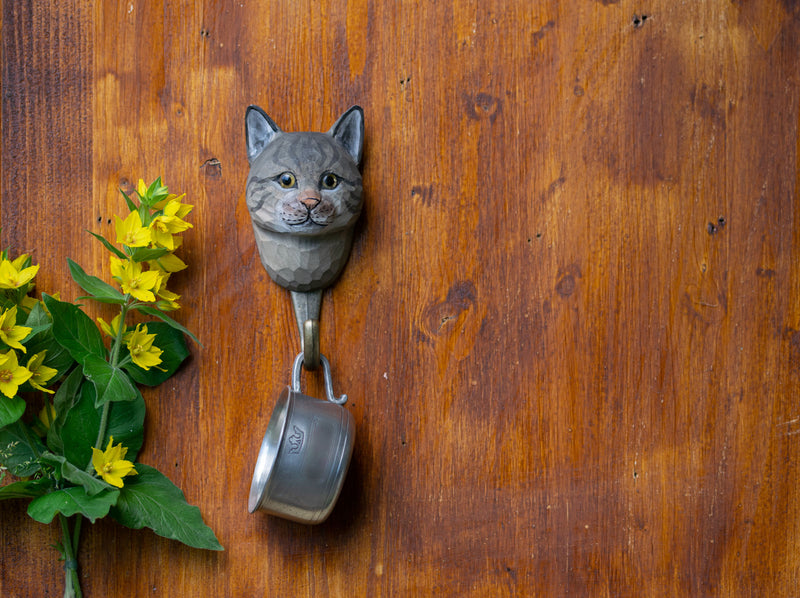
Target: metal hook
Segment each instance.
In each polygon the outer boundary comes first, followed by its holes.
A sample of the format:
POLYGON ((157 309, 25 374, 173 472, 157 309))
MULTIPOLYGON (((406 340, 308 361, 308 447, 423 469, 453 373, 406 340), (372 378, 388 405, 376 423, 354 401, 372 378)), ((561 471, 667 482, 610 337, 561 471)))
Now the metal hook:
POLYGON ((315 370, 319 365, 321 360, 320 349, 319 324, 319 320, 306 320, 303 325, 302 346, 304 359, 303 359, 306 369, 311 370, 315 370))
POLYGON ((297 324, 299 330, 304 359, 303 362, 306 369, 312 371, 319 367, 320 359, 319 321, 320 315, 322 291, 301 292, 292 291, 291 296, 297 324))
MULTIPOLYGON (((339 398, 335 397, 333 391, 331 371, 329 361, 320 353, 319 357, 323 372, 325 390, 328 401, 336 404, 343 405, 347 400, 347 394, 342 394, 339 398)), ((300 374, 304 361, 304 354, 302 351, 295 359, 292 370, 292 390, 296 392, 300 392, 300 374)))

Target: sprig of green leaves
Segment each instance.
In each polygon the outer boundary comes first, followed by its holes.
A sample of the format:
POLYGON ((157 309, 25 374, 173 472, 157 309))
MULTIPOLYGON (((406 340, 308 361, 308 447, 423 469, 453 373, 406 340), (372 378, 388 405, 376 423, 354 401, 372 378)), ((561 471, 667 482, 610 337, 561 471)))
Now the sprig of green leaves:
MULTIPOLYGON (((41 302, 30 299, 33 282, 0 291, 0 308, 4 311, 18 305, 17 324, 31 329, 21 341, 28 356, 44 353, 43 365, 49 368, 55 394, 44 396, 45 421, 24 396, 0 394, 0 466, 20 479, 0 487, 0 500, 29 499, 28 514, 35 520, 47 524, 59 517, 65 535, 60 545, 66 558, 76 558, 80 523, 69 530, 68 518, 86 518, 93 522, 109 515, 123 525, 136 529, 148 527, 161 536, 174 539, 196 548, 222 550, 212 530, 203 522, 199 509, 188 504, 182 491, 156 469, 135 461, 143 442, 146 406, 138 386, 157 386, 174 375, 189 355, 186 337, 199 341, 188 329, 158 308, 157 302, 140 301, 85 270, 71 258, 66 261, 73 281, 87 294, 78 297, 120 307, 120 325, 108 348, 99 327, 78 305, 43 293, 41 302), (113 486, 96 474, 92 465, 92 448, 103 449, 112 439, 127 449, 126 458, 134 462, 136 475, 127 476, 121 489, 113 486), (141 367, 126 342, 125 317, 131 310, 156 319, 146 323, 148 337, 161 352, 159 366, 141 367)), ((136 191, 137 201, 123 193, 127 209, 138 212, 144 227, 161 215, 164 201, 172 198, 159 177, 148 186, 140 183, 136 191)), ((118 248, 101 234, 89 231, 116 259, 147 263, 165 256, 169 250, 159 246, 118 248)), ((21 392, 34 390, 33 380, 20 385, 21 392)), ((29 268, 31 260, 27 257, 16 265, 29 268)), ((1 251, 0 260, 8 260, 8 250, 1 251)), ((13 350, 0 341, 0 349, 13 350)), ((78 584, 78 575, 72 575, 73 583, 78 584)))

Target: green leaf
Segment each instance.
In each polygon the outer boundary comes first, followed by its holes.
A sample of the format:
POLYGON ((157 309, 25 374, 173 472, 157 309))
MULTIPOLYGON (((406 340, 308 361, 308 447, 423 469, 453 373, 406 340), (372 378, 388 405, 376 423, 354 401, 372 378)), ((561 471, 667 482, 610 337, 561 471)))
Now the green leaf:
POLYGON ((28 314, 25 320, 24 325, 31 328, 32 330, 24 341, 26 345, 38 336, 50 329, 52 325, 52 320, 42 306, 41 302, 37 301, 28 314))
POLYGON ((145 192, 144 196, 138 193, 143 203, 150 207, 165 199, 168 195, 168 188, 162 184, 161 178, 159 177, 149 185, 145 192))
POLYGON ((141 204, 138 209, 139 214, 141 222, 144 227, 148 227, 151 221, 151 216, 149 206, 151 205, 147 203, 146 204, 147 200, 143 198, 141 204))
MULTIPOLYGON (((17 300, 4 295, 0 295, 0 308, 4 311, 18 305, 17 300)), ((5 292, 11 292, 10 290, 5 292)))
POLYGON ((94 496, 105 490, 114 489, 109 484, 71 463, 63 456, 54 454, 49 452, 46 452, 41 455, 42 462, 49 464, 60 471, 62 477, 71 482, 84 488, 88 496, 94 496))
POLYGON ((41 302, 37 301, 31 309, 25 322, 25 325, 31 327, 43 326, 52 323, 51 319, 43 307, 41 302))
POLYGON ((52 321, 40 302, 37 301, 26 318, 24 325, 31 328, 32 330, 24 341, 27 348, 27 344, 38 335, 49 330, 52 325, 52 321))
POLYGON ((60 433, 62 439, 63 453, 68 460, 79 467, 85 467, 90 463, 92 453, 91 449, 96 441, 99 430, 101 415, 100 411, 94 406, 96 393, 92 384, 88 382, 84 382, 81 387, 76 402, 66 414, 60 433))
POLYGON ((182 332, 187 335, 202 346, 202 343, 187 329, 179 323, 159 310, 147 305, 140 305, 135 308, 141 313, 158 318, 173 328, 182 332))
POLYGON ((119 189, 120 192, 123 196, 126 202, 126 204, 130 211, 132 212, 137 210, 137 206, 136 205, 130 197, 121 189, 119 189))
POLYGON ((25 343, 28 355, 32 356, 43 351, 47 351, 44 362, 45 366, 56 369, 58 373, 50 382, 53 383, 69 370, 75 362, 67 350, 57 342, 52 332, 52 321, 50 316, 45 310, 40 301, 30 311, 26 325, 33 328, 34 332, 25 343))
POLYGON ((92 295, 84 295, 77 297, 77 300, 91 299, 98 302, 108 304, 112 304, 119 305, 123 303, 115 298, 103 297, 92 295))
POLYGON ((88 274, 75 262, 67 258, 69 268, 74 281, 83 289, 89 293, 91 297, 105 303, 124 304, 126 300, 125 296, 116 289, 99 278, 88 274))
POLYGON ((147 371, 132 362, 126 364, 124 368, 135 382, 149 386, 155 386, 160 384, 171 377, 184 360, 190 355, 183 333, 162 322, 148 322, 147 327, 147 333, 157 335, 152 344, 163 351, 161 355, 162 363, 157 367, 152 367, 147 371))
POLYGON ((179 541, 191 547, 214 550, 223 550, 212 530, 204 523, 199 509, 187 503, 183 492, 166 477, 157 470, 149 466, 137 463, 136 468, 138 475, 125 479, 125 485, 120 491, 120 497, 111 513, 112 518, 124 525, 133 529, 148 527, 161 536, 179 541))
POLYGON ((131 257, 134 261, 139 262, 154 260, 161 257, 169 252, 169 250, 165 248, 159 248, 137 247, 131 251, 131 257))
POLYGON ((59 453, 63 453, 64 446, 61 431, 68 414, 79 397, 79 392, 84 380, 83 374, 81 368, 75 368, 61 383, 53 398, 53 404, 56 414, 55 420, 52 422, 47 434, 47 445, 50 449, 59 453))
MULTIPOLYGON (((98 435, 102 408, 95 407, 95 399, 96 393, 93 385, 87 382, 83 384, 77 400, 66 416, 60 431, 64 456, 73 464, 80 468, 86 468, 91 460, 92 451, 98 435)), ((110 436, 114 437, 114 443, 121 443, 129 449, 125 458, 134 462, 143 442, 143 429, 146 409, 144 400, 138 391, 134 401, 111 403, 109 407, 107 433, 97 448, 104 449, 110 436)))
POLYGON ((126 254, 109 242, 106 238, 99 234, 97 234, 87 230, 90 234, 100 241, 104 246, 107 249, 120 259, 127 260, 126 254))
POLYGON ((53 487, 53 481, 47 477, 35 480, 27 480, 14 482, 5 486, 0 487, 0 500, 20 498, 32 498, 44 495, 53 487))
POLYGON ((53 318, 52 332, 56 341, 67 350, 73 359, 82 365, 88 356, 105 357, 106 351, 101 334, 94 322, 77 306, 70 303, 59 301, 48 295, 42 295, 45 303, 53 318))
POLYGON ((130 378, 121 368, 113 366, 104 359, 90 354, 85 359, 83 365, 83 375, 94 384, 96 392, 95 406, 99 407, 110 401, 133 401, 137 395, 137 391, 131 382, 130 378))
POLYGON ((51 523, 56 514, 60 513, 68 517, 76 514, 80 514, 87 518, 93 523, 99 518, 105 517, 109 512, 110 508, 116 503, 119 497, 119 490, 106 490, 93 496, 88 496, 83 487, 71 487, 66 489, 56 491, 37 498, 30 503, 27 511, 29 516, 39 522, 47 524, 51 523))
POLYGON ((18 421, 0 430, 0 463, 14 475, 18 477, 25 477, 33 475, 42 468, 36 456, 46 449, 34 433, 22 421, 18 421))
POLYGON ((24 400, 18 397, 9 398, 3 395, 4 396, 0 396, 0 428, 11 424, 17 421, 23 414, 27 405, 24 400))
POLYGON ((107 433, 100 448, 104 449, 109 439, 113 436, 115 444, 122 443, 128 450, 125 458, 134 462, 143 442, 144 432, 144 424, 146 408, 145 401, 137 388, 136 397, 133 401, 112 403, 109 412, 107 433))

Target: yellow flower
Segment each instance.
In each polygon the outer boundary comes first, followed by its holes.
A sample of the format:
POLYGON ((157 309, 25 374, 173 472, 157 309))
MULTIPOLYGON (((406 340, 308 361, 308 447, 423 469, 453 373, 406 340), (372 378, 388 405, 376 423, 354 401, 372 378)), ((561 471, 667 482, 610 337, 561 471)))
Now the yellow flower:
POLYGON ((124 459, 128 449, 120 444, 113 446, 113 437, 110 436, 108 445, 105 451, 92 447, 92 465, 99 476, 106 482, 118 488, 122 488, 124 484, 122 478, 128 475, 137 475, 133 463, 124 459))
POLYGON ((28 369, 19 365, 16 353, 12 350, 9 350, 4 353, 0 353, 0 390, 6 397, 13 398, 17 394, 19 386, 31 378, 32 374, 28 369))
POLYGON ((0 340, 10 347, 20 350, 25 354, 26 348, 19 342, 26 337, 33 329, 29 327, 21 326, 16 325, 17 313, 17 305, 4 312, 0 318, 0 340))
POLYGON ((24 311, 29 312, 34 308, 39 301, 35 298, 28 295, 26 295, 20 300, 19 304, 23 309, 24 311))
MULTIPOLYGON (((170 273, 178 272, 187 268, 187 265, 179 258, 172 253, 168 253, 155 260, 149 261, 147 262, 151 269, 164 271, 170 273)), ((174 241, 179 241, 181 238, 175 238, 174 241)))
POLYGON ((137 211, 133 211, 123 220, 115 215, 115 225, 118 243, 131 247, 144 247, 150 244, 151 240, 151 234, 148 228, 143 227, 141 219, 137 211))
POLYGON ((121 278, 128 260, 123 260, 112 255, 109 259, 110 266, 110 270, 113 278, 118 280, 121 278))
POLYGON ((47 351, 45 350, 34 355, 30 358, 27 364, 27 368, 32 375, 29 381, 32 387, 50 394, 54 394, 54 391, 45 388, 43 385, 54 377, 58 372, 57 370, 44 365, 43 364, 47 351))
POLYGON ((16 258, 12 261, 12 265, 18 270, 24 267, 24 265, 28 262, 29 254, 22 253, 16 258))
POLYGON ((155 296, 153 290, 159 282, 159 275, 158 271, 149 271, 143 272, 141 263, 130 261, 124 261, 112 256, 111 259, 111 268, 112 276, 120 282, 123 292, 132 296, 140 301, 151 302, 155 302, 155 296))
POLYGON ((49 430, 50 427, 55 420, 56 416, 56 412, 55 408, 52 403, 47 403, 41 410, 38 415, 38 417, 45 431, 49 430))
MULTIPOLYGON (((104 333, 112 338, 116 339, 119 332, 120 314, 118 314, 112 319, 110 324, 105 322, 101 317, 97 317, 97 319, 101 329, 104 333)), ((123 328, 122 334, 125 335, 126 328, 123 328)))
POLYGON ((39 265, 21 268, 29 256, 23 254, 13 261, 3 259, 0 263, 0 288, 9 289, 14 289, 19 288, 32 280, 38 271, 39 265))
POLYGON ((170 275, 168 272, 159 272, 159 282, 154 291, 158 298, 157 305, 158 308, 164 311, 173 311, 179 309, 180 305, 176 302, 181 296, 170 291, 165 287, 170 275))
POLYGON ((194 206, 195 205, 181 203, 181 200, 185 197, 185 193, 179 196, 175 194, 170 194, 163 200, 157 203, 153 207, 154 209, 159 210, 165 209, 165 207, 168 203, 175 202, 178 206, 173 215, 177 216, 179 218, 183 218, 190 213, 194 206))
POLYGON ((177 214, 182 213, 187 213, 191 210, 192 206, 181 204, 179 200, 171 200, 164 206, 162 214, 155 217, 150 225, 152 242, 156 245, 173 251, 177 247, 173 235, 185 231, 193 225, 183 220, 177 214), (181 208, 189 208, 189 210, 184 210, 181 208))
POLYGON ((148 370, 151 366, 156 366, 162 362, 160 355, 164 352, 157 347, 153 346, 153 341, 156 335, 147 333, 147 327, 139 323, 127 339, 127 345, 133 362, 143 369, 148 370))

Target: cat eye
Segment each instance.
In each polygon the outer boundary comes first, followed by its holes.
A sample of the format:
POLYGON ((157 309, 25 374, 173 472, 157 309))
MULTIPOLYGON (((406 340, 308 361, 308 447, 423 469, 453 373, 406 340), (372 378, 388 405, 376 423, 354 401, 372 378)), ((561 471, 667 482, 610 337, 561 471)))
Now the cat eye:
POLYGON ((296 182, 296 178, 292 173, 288 172, 284 172, 277 177, 279 184, 284 188, 291 188, 295 186, 296 182))
POLYGON ((322 188, 327 189, 333 189, 337 187, 339 183, 339 179, 335 174, 331 173, 327 173, 322 176, 321 180, 321 184, 322 188))

